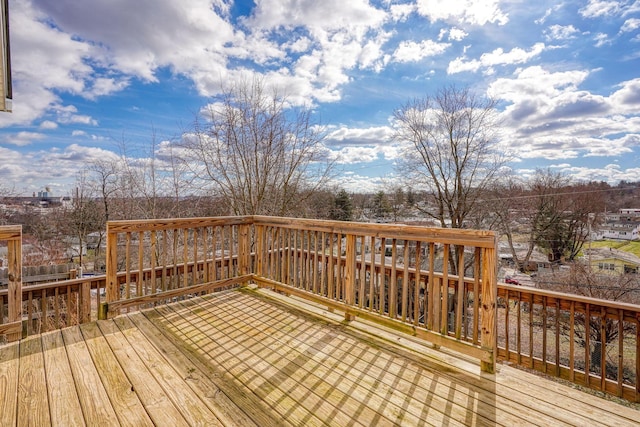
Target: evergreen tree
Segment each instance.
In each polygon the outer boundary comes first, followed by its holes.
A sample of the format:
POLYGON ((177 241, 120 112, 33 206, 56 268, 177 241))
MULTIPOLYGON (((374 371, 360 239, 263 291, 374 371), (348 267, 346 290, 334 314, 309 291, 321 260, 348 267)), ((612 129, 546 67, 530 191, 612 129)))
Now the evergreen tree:
POLYGON ((343 189, 334 197, 334 206, 331 215, 331 219, 343 221, 351 221, 353 214, 353 209, 351 200, 349 194, 343 189))

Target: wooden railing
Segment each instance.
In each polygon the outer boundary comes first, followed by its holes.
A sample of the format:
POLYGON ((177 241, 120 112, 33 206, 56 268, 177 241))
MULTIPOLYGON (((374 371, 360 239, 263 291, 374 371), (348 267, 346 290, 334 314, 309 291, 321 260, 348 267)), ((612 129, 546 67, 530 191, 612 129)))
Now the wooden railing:
POLYGON ((480 359, 483 371, 493 372, 495 365, 495 343, 496 241, 493 232, 425 228, 399 225, 387 225, 265 217, 256 216, 253 223, 255 228, 255 273, 253 279, 257 284, 302 297, 345 312, 348 320, 356 316, 426 339, 436 345, 448 347, 480 359))
POLYGON ((22 271, 22 226, 0 226, 0 242, 7 244, 8 281, 7 290, 7 306, 6 321, 4 321, 5 316, 4 303, 0 309, 0 334, 6 334, 7 341, 15 341, 21 337, 22 323, 22 281, 21 277, 22 271))
MULTIPOLYGON (((14 301, 22 301, 22 311, 9 301, 9 289, 0 289, 0 334, 12 331, 14 339, 22 334, 30 334, 95 320, 100 309, 107 315, 226 287, 238 286, 248 281, 311 300, 346 313, 347 318, 360 317, 427 339, 436 345, 448 346, 476 356, 486 365, 493 362, 482 340, 483 323, 490 320, 491 313, 483 312, 485 294, 495 280, 491 249, 492 234, 391 225, 363 224, 262 217, 217 218, 110 223, 110 274, 47 284, 22 287, 22 293, 12 293, 14 301), (9 322, 9 310, 14 320, 9 322)), ((496 358, 634 401, 640 401, 640 307, 525 287, 498 284, 494 317, 497 327, 496 358)), ((15 269, 20 258, 19 228, 0 227, 2 240, 11 242, 9 253, 15 269)))
POLYGON ((122 309, 139 308, 182 297, 187 294, 197 294, 244 283, 250 279, 248 236, 251 221, 250 217, 220 217, 162 220, 124 221, 109 222, 107 228, 107 246, 106 303, 101 305, 100 318, 119 313, 122 309), (136 274, 141 270, 145 274, 136 274))
MULTIPOLYGON (((16 333, 15 339, 45 332, 65 327, 97 320, 99 309, 106 300, 106 275, 100 275, 43 284, 22 286, 22 308, 20 316, 22 327, 17 323, 10 326, 7 322, 8 306, 17 307, 18 305, 9 303, 9 296, 8 289, 0 289, 0 337, 11 326, 15 327, 16 333)), ((130 271, 128 278, 125 272, 118 273, 117 280, 120 286, 124 287, 128 280, 132 283, 138 283, 138 271, 130 271)), ((178 280, 183 280, 184 264, 165 268, 165 277, 169 280, 174 280, 174 274, 180 275, 178 280)), ((152 275, 150 269, 145 269, 141 276, 142 283, 148 283, 152 275)), ((193 263, 186 266, 188 275, 193 274, 193 263)), ((157 278, 163 276, 161 270, 157 267, 156 272, 157 278)), ((198 263, 197 269, 202 270, 202 263, 198 263)), ((235 258, 230 261, 235 264, 235 258)))
POLYGON ((640 306, 518 286, 500 284, 498 288, 498 355, 499 359, 565 379, 578 384, 619 396, 631 401, 640 402, 640 306))

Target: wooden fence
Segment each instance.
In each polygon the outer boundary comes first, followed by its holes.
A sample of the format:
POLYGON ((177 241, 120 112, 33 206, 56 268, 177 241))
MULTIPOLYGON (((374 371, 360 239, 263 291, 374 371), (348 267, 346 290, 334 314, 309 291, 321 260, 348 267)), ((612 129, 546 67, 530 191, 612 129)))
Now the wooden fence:
MULTIPOLYGON (((76 278, 77 269, 71 264, 61 264, 57 265, 33 266, 22 266, 22 282, 23 286, 28 286, 32 284, 48 283, 53 281, 68 280, 76 278)), ((0 287, 8 285, 9 279, 9 274, 8 269, 0 269, 0 287)))

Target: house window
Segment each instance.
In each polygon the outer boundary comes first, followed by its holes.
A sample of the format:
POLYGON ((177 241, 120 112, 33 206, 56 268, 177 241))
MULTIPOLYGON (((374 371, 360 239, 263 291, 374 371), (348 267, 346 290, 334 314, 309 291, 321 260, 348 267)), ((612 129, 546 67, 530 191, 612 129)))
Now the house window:
POLYGON ((599 269, 602 270, 614 271, 615 269, 615 264, 611 263, 599 263, 598 266, 599 269))

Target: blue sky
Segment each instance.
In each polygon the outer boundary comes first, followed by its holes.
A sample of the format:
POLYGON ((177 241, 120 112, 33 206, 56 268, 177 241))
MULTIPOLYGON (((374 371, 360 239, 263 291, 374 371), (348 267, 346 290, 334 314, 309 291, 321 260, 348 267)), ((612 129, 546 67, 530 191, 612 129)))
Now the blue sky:
POLYGON ((494 96, 499 102, 502 124, 500 144, 514 157, 510 165, 516 174, 527 177, 537 168, 551 168, 580 180, 640 181, 640 1, 419 0, 411 1, 323 0, 264 0, 252 1, 203 0, 11 0, 10 13, 14 94, 12 114, 0 113, 0 188, 28 194, 50 187, 55 195, 69 194, 80 169, 95 160, 117 155, 125 145, 129 156, 146 156, 151 142, 170 144, 190 130, 201 108, 213 101, 223 82, 234 82, 254 72, 271 85, 286 90, 292 104, 311 106, 327 132, 326 148, 343 169, 337 185, 352 191, 374 190, 397 183, 394 163, 403 148, 391 141, 393 111, 410 99, 431 94, 445 85, 470 86, 476 93, 494 96))

